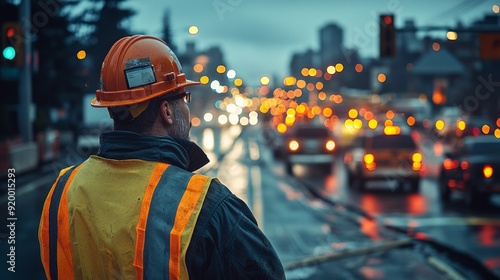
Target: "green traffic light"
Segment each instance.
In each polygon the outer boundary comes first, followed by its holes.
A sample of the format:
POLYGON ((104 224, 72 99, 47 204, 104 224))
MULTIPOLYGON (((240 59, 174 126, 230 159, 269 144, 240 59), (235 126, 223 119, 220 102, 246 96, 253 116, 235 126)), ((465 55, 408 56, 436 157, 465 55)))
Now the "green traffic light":
POLYGON ((12 60, 14 59, 16 55, 16 51, 13 47, 9 46, 9 47, 4 48, 3 53, 3 57, 8 60, 12 60))

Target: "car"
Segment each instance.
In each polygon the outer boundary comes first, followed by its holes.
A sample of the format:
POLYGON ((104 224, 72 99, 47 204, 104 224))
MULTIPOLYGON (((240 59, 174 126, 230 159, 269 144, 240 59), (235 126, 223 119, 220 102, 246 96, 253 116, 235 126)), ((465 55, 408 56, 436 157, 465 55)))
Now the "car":
POLYGON ((484 126, 488 126, 489 128, 494 127, 494 123, 488 118, 483 116, 470 116, 465 120, 465 127, 462 132, 460 136, 464 137, 469 136, 479 136, 480 134, 484 134, 483 129, 484 126))
POLYGON ((456 138, 457 127, 457 123, 461 120, 467 121, 468 116, 462 112, 462 110, 458 107, 443 107, 434 120, 432 129, 437 137, 446 141, 449 141, 456 138))
POLYGON ((291 128, 290 130, 286 135, 286 145, 283 151, 283 156, 286 172, 289 174, 293 174, 293 164, 321 165, 332 166, 334 162, 336 149, 336 143, 332 131, 327 127, 319 125, 298 125, 291 128))
POLYGON ((386 126, 383 131, 376 131, 359 136, 353 141, 353 145, 347 150, 344 156, 344 162, 347 168, 349 186, 359 191, 364 191, 367 181, 376 181, 385 180, 398 181, 398 187, 403 189, 406 183, 410 183, 410 192, 415 193, 419 191, 420 173, 422 166, 423 157, 410 133, 403 133, 398 127, 392 126, 386 126))
POLYGON ((500 193, 500 139, 492 135, 482 135, 465 137, 460 145, 455 148, 452 152, 446 153, 442 163, 439 175, 440 195, 441 200, 445 202, 450 200, 450 196, 452 192, 462 192, 464 195, 465 203, 471 207, 480 205, 486 201, 492 193, 500 193))

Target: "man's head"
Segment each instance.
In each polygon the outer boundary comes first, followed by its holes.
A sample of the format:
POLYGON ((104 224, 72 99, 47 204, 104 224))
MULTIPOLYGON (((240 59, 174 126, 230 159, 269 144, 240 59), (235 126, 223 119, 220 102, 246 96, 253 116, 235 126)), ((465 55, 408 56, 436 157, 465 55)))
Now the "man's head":
POLYGON ((112 47, 104 60, 101 70, 101 88, 96 91, 96 97, 90 104, 95 107, 108 107, 111 116, 115 122, 115 129, 134 131, 138 133, 156 135, 168 135, 185 139, 189 137, 190 119, 190 113, 186 101, 191 95, 186 91, 186 87, 200 83, 187 80, 177 57, 163 41, 155 37, 138 35, 123 38, 117 41, 112 47))

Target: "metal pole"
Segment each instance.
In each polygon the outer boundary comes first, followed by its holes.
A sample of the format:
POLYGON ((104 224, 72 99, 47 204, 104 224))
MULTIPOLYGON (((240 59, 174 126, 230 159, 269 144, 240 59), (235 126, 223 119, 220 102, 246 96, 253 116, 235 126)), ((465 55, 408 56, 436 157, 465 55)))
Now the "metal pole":
MULTIPOLYGON (((23 31, 24 48, 23 55, 23 61, 19 81, 19 97, 18 123, 23 142, 27 143, 33 141, 32 123, 33 113, 31 109, 32 97, 32 80, 31 73, 32 68, 31 41, 32 39, 29 26, 24 26, 23 31)), ((19 18, 22 20, 27 18, 26 22, 31 22, 30 0, 22 0, 20 7, 19 18)))

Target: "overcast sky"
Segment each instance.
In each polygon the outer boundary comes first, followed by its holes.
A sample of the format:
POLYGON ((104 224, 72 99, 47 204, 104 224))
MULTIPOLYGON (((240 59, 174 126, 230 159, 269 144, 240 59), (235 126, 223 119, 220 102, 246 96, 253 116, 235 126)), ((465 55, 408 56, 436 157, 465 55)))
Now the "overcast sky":
POLYGON ((212 46, 219 45, 223 51, 228 67, 233 69, 250 85, 256 85, 262 75, 276 75, 280 78, 287 74, 292 53, 310 49, 317 50, 319 43, 319 29, 332 21, 344 27, 344 45, 349 48, 356 47, 363 56, 376 56, 378 51, 378 30, 375 25, 379 14, 393 12, 396 17, 396 27, 402 27, 406 19, 414 19, 417 26, 438 25, 455 25, 458 19, 466 24, 481 18, 486 14, 493 14, 492 5, 500 5, 500 0, 342 0, 178 0, 174 1, 160 0, 130 0, 124 6, 133 8, 137 13, 131 21, 132 31, 161 36, 161 22, 164 11, 170 8, 173 39, 178 48, 183 52, 186 41, 195 41, 198 50, 204 50, 212 46), (193 36, 187 33, 190 25, 198 25, 199 33, 193 36))

